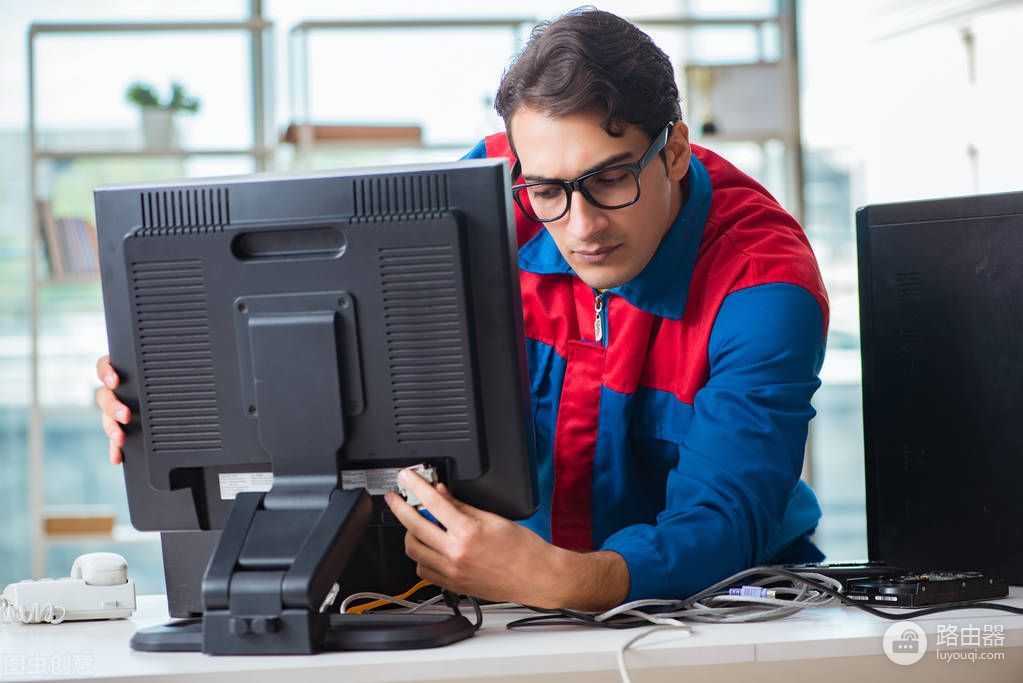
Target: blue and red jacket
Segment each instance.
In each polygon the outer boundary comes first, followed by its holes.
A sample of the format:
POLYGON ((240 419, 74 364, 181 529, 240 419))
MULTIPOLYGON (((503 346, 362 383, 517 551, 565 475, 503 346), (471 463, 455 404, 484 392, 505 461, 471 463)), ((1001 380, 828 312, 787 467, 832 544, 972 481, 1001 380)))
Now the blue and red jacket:
MULTIPOLYGON (((526 340, 537 445, 541 507, 524 524, 555 545, 578 551, 611 550, 623 556, 630 573, 629 599, 686 597, 744 568, 771 562, 818 561, 824 557, 809 539, 822 513, 812 490, 800 479, 809 422, 815 414, 810 399, 818 387, 828 321, 828 300, 814 255, 801 227, 758 183, 713 152, 694 145, 688 175, 689 197, 646 268, 630 282, 599 293, 576 277, 547 230, 515 209, 526 340), (594 335, 597 296, 603 297, 601 342, 594 335)), ((504 133, 481 141, 466 157, 514 157, 504 133)))

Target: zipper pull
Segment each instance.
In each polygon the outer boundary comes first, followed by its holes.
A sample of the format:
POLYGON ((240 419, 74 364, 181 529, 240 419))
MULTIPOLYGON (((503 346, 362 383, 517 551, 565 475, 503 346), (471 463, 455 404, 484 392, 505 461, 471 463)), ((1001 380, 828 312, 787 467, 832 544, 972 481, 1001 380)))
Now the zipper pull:
POLYGON ((595 298, 594 336, 596 342, 601 343, 603 336, 603 328, 601 316, 603 305, 603 294, 598 294, 595 298))

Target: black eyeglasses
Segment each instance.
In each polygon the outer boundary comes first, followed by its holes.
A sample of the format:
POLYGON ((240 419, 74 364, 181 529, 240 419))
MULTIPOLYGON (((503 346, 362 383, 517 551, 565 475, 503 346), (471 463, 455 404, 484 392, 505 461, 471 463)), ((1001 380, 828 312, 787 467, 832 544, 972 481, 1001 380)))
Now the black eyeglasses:
MULTIPOLYGON (((592 205, 609 210, 623 208, 637 202, 640 197, 640 173, 665 146, 674 122, 668 122, 665 127, 654 139, 639 161, 635 163, 612 165, 583 175, 572 181, 546 180, 514 185, 512 189, 514 200, 528 217, 537 222, 551 222, 562 218, 569 210, 572 192, 578 190, 592 205)), ((517 160, 512 173, 513 178, 520 177, 520 165, 517 160)))

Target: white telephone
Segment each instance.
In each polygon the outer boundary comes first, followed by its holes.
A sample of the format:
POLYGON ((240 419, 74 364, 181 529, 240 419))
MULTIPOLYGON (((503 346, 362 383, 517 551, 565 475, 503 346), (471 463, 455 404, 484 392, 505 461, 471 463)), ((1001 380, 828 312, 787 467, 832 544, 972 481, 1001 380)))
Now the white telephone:
POLYGON ((127 575, 127 563, 123 557, 115 553, 97 552, 79 556, 73 563, 69 577, 58 579, 26 580, 8 585, 0 598, 0 621, 7 623, 59 623, 63 621, 126 618, 136 610, 135 584, 127 575))

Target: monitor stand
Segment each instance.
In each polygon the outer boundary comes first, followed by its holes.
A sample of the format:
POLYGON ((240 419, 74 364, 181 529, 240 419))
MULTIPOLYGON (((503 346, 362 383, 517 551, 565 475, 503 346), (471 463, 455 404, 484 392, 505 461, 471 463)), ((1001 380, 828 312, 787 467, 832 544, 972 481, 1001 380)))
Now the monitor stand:
MULTIPOLYGON (((323 651, 417 649, 443 646, 472 636, 474 626, 462 615, 376 613, 361 615, 346 615, 326 613, 337 596, 337 583, 326 583, 328 577, 338 576, 363 530, 369 511, 369 497, 364 489, 336 491, 325 509, 318 516, 312 532, 293 544, 300 552, 288 563, 280 534, 273 538, 278 563, 258 550, 264 542, 257 540, 268 519, 264 497, 268 494, 244 493, 238 496, 203 582, 204 615, 139 630, 130 641, 133 650, 159 652, 204 652, 210 654, 310 654, 323 651), (320 605, 314 608, 304 597, 320 593, 310 587, 326 586, 320 605), (319 573, 303 575, 304 568, 320 565, 319 573), (236 531, 247 526, 254 535, 238 537, 236 531), (224 572, 227 567, 234 567, 233 574, 224 572), (319 562, 312 556, 321 553, 319 562), (224 603, 224 587, 228 592, 224 603)), ((289 510, 292 522, 303 515, 289 510)))
POLYGON ((243 383, 253 383, 253 402, 248 411, 258 423, 260 441, 271 457, 274 479, 270 491, 238 493, 202 582, 203 618, 140 631, 131 639, 133 649, 152 651, 200 651, 214 655, 281 654, 310 654, 327 650, 405 649, 441 646, 472 636, 473 627, 463 616, 407 614, 333 615, 328 612, 341 590, 337 583, 370 519, 373 504, 365 489, 340 489, 338 454, 345 441, 345 390, 345 368, 359 376, 357 357, 340 340, 356 338, 348 293, 335 292, 296 297, 252 297, 239 303, 239 343, 248 346, 251 366, 243 369, 243 383), (332 368, 305 362, 306 358, 333 358, 332 368))
MULTIPOLYGON (((464 616, 436 614, 382 614, 357 615, 330 614, 328 627, 321 644, 320 652, 417 649, 432 648, 447 645, 471 637, 474 628, 464 616)), ((203 619, 199 617, 176 620, 162 625, 137 630, 130 642, 132 650, 148 652, 203 652, 203 619)))

